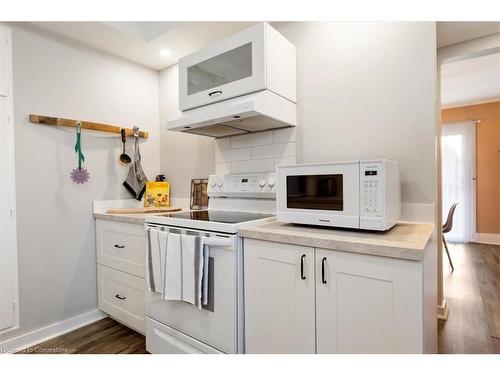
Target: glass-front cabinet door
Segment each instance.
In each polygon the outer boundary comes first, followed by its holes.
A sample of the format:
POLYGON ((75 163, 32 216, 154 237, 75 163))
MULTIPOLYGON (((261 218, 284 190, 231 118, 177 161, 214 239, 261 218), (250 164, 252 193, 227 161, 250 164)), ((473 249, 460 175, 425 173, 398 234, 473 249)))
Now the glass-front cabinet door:
POLYGON ((261 23, 247 29, 212 45, 204 49, 183 58, 179 62, 179 77, 180 89, 179 108, 183 111, 261 90, 265 89, 265 56, 264 52, 265 24, 261 23))

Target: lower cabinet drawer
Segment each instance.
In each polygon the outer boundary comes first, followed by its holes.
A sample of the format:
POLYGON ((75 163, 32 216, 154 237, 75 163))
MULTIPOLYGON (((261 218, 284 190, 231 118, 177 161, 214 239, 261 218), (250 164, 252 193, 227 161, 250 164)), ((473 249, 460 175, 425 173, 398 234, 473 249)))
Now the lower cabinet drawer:
POLYGON ((99 264, 97 269, 98 291, 98 305, 99 309, 110 315, 110 316, 144 334, 145 296, 145 280, 139 277, 128 274, 99 264))
POLYGON ((145 266, 147 238, 145 230, 143 225, 103 220, 96 220, 97 263, 106 266, 119 270, 144 278, 145 272, 145 266))
POLYGON ((146 317, 146 348, 149 353, 156 354, 225 354, 211 347, 177 331, 153 319, 146 317))

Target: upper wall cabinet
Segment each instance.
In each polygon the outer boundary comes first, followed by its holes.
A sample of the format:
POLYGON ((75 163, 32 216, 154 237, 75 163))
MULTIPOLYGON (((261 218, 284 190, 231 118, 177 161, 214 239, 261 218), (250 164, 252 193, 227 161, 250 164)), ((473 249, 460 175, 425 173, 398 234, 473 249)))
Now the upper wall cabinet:
POLYGON ((180 87, 179 108, 183 111, 251 93, 267 89, 295 103, 296 99, 296 53, 294 45, 292 44, 267 23, 260 23, 179 60, 179 81, 180 87))

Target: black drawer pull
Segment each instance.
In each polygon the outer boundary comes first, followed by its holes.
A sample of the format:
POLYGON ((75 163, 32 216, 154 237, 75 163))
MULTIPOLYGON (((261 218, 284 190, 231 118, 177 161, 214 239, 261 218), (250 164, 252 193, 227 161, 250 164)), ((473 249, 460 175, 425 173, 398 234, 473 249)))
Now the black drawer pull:
POLYGON ((221 90, 218 90, 210 92, 207 94, 211 97, 214 97, 212 96, 216 97, 222 95, 222 91, 221 90))
POLYGON ((115 244, 114 247, 117 248, 121 249, 125 248, 125 245, 123 245, 115 244))
POLYGON ((125 300, 126 298, 127 297, 123 297, 118 294, 116 294, 115 297, 116 298, 121 300, 125 300))
POLYGON ((322 276, 322 283, 325 284, 327 283, 327 281, 325 277, 325 263, 327 259, 325 256, 322 260, 321 268, 322 276))
POLYGON ((307 278, 304 275, 304 260, 306 256, 306 254, 303 254, 301 257, 301 279, 304 280, 307 278))

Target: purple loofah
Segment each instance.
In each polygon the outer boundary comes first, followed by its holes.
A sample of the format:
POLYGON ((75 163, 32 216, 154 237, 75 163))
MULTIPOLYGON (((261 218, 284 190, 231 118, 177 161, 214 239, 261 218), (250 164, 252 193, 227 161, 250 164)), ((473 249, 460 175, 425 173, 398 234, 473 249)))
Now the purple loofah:
POLYGON ((78 184, 82 184, 88 181, 90 177, 89 173, 88 172, 85 168, 74 168, 70 174, 70 176, 73 181, 74 182, 78 184))

